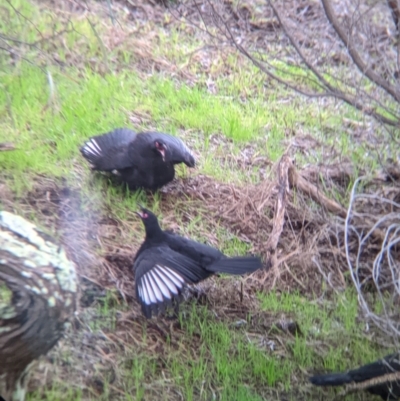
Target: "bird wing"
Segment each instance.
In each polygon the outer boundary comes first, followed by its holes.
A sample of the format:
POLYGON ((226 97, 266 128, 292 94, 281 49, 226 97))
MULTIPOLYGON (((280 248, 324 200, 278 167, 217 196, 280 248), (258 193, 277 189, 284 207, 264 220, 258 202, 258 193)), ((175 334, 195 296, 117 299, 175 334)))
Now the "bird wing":
POLYGON ((134 263, 136 290, 136 295, 142 307, 143 314, 149 319, 154 311, 155 315, 174 300, 179 298, 186 284, 196 283, 209 275, 204 271, 200 265, 186 256, 172 250, 167 246, 159 246, 146 249, 140 253, 134 263))
POLYGON ((171 162, 174 164, 184 163, 190 167, 195 167, 195 159, 192 153, 189 149, 180 138, 165 133, 151 132, 143 133, 152 139, 150 140, 153 141, 158 140, 167 145, 166 159, 164 160, 167 162, 171 162))
POLYGON ((120 128, 105 134, 91 137, 80 149, 82 154, 96 170, 106 171, 119 170, 134 166, 131 159, 129 150, 132 143, 138 135, 130 129, 120 128))
POLYGON ((223 253, 217 249, 205 244, 183 237, 170 231, 165 231, 169 247, 175 251, 180 253, 191 259, 197 261, 205 269, 212 263, 220 259, 225 257, 223 253))

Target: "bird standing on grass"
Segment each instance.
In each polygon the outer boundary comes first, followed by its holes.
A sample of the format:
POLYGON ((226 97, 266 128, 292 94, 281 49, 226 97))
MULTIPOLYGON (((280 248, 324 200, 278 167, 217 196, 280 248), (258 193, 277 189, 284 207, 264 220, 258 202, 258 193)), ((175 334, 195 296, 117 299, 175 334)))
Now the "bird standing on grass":
POLYGON ((395 353, 375 362, 362 366, 357 369, 351 370, 345 373, 339 373, 320 375, 314 376, 310 378, 311 383, 318 386, 339 386, 349 384, 359 384, 371 394, 378 395, 384 400, 398 400, 400 397, 400 353, 395 353))
POLYGON ((171 305, 173 301, 178 301, 184 287, 188 284, 195 284, 216 273, 225 273, 240 275, 257 270, 263 266, 260 258, 251 256, 241 257, 227 257, 220 251, 211 247, 180 236, 168 231, 164 231, 160 228, 157 217, 150 211, 141 207, 141 211, 136 213, 140 216, 145 227, 146 237, 135 257, 133 269, 135 273, 136 295, 142 307, 142 311, 146 318, 150 318, 164 310, 167 305, 171 305))
POLYGON ((152 132, 137 133, 125 128, 120 128, 105 134, 92 137, 80 148, 82 155, 90 164, 93 170, 111 172, 119 177, 122 182, 126 183, 131 190, 142 188, 152 190, 157 190, 174 179, 175 173, 174 164, 184 163, 189 167, 194 167, 195 160, 191 152, 179 138, 164 133, 152 132))

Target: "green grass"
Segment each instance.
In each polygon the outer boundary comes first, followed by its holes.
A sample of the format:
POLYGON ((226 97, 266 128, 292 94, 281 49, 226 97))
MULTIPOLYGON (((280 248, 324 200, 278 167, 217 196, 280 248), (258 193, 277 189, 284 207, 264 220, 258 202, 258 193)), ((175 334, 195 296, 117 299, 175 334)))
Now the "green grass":
MULTIPOLYGON (((204 74, 199 77, 198 83, 190 86, 164 74, 154 74, 147 79, 124 64, 120 65, 118 59, 112 51, 109 57, 118 70, 100 75, 88 65, 60 69, 57 65, 50 65, 44 70, 22 62, 15 68, 4 67, 2 74, 2 91, 0 91, 1 139, 14 140, 17 144, 19 151, 0 155, 1 167, 12 170, 19 175, 18 185, 30 184, 25 172, 32 171, 41 174, 70 177, 74 164, 82 162, 77 149, 87 137, 110 130, 118 126, 130 126, 129 116, 136 113, 145 115, 147 120, 135 129, 153 128, 179 135, 182 131, 199 133, 196 147, 205 155, 204 162, 200 167, 204 172, 226 180, 233 180, 237 174, 230 171, 229 165, 219 164, 208 151, 208 139, 211 134, 221 134, 234 140, 236 151, 247 141, 256 141, 260 152, 273 161, 278 160, 285 148, 285 130, 296 130, 300 127, 304 130, 314 133, 324 141, 326 148, 336 145, 340 154, 351 155, 354 161, 366 163, 365 159, 366 149, 360 144, 355 145, 341 129, 342 115, 341 110, 335 111, 320 108, 317 102, 304 103, 303 98, 294 96, 289 102, 281 100, 290 94, 273 87, 269 90, 264 87, 262 76, 253 66, 246 66, 231 55, 225 62, 225 67, 238 69, 239 73, 220 77, 215 81, 218 88, 217 95, 208 92, 203 83, 204 74), (319 134, 327 128, 336 134, 328 136, 319 134), (249 94, 243 96, 243 88, 249 88, 249 94), (50 74, 52 83, 50 87, 46 70, 50 74)), ((37 29, 27 27, 19 21, 13 19, 14 24, 2 24, 2 30, 29 42, 40 39, 39 31, 49 34, 49 12, 39 15, 37 8, 24 1, 16 2, 15 7, 30 18, 34 19, 37 29)), ((101 46, 88 21, 74 21, 74 31, 65 35, 68 47, 83 43, 89 48, 87 58, 94 56, 101 62, 101 46)), ((173 35, 161 36, 161 40, 153 46, 155 55, 163 55, 176 63, 182 55, 173 44, 183 41, 182 33, 175 31, 173 35)), ((185 42, 189 52, 199 46, 193 39, 185 42)), ((357 119, 356 112, 344 107, 345 115, 357 119)), ((321 148, 311 155, 321 157, 321 148)), ((376 157, 370 157, 370 163, 376 163, 376 157)), ((63 57, 62 45, 58 56, 63 57)), ((239 176, 239 180, 245 180, 244 176, 239 176)))
MULTIPOLYGON (((244 142, 252 141, 257 145, 258 153, 273 161, 278 160, 284 151, 285 128, 301 126, 315 130, 315 122, 312 118, 313 110, 309 114, 297 105, 296 97, 289 107, 279 107, 261 92, 253 99, 243 103, 234 98, 216 97, 199 87, 190 88, 183 84, 178 85, 172 80, 156 75, 145 81, 132 71, 100 76, 88 70, 81 71, 71 68, 66 75, 53 68, 52 75, 57 95, 57 109, 48 106, 49 98, 49 88, 47 77, 37 68, 23 64, 18 72, 10 70, 3 80, 4 91, 0 91, 0 113, 3 117, 0 122, 0 140, 14 141, 18 149, 14 152, 3 152, 0 156, 0 165, 3 170, 13 171, 14 178, 10 184, 20 191, 30 186, 31 180, 28 172, 66 178, 70 181, 77 180, 73 169, 77 164, 84 165, 78 149, 89 136, 108 131, 116 127, 132 126, 128 117, 135 113, 143 113, 148 116, 149 125, 133 126, 136 130, 156 129, 185 137, 185 132, 196 132, 194 147, 201 155, 198 171, 226 182, 258 181, 257 171, 241 170, 225 160, 227 148, 223 143, 217 148, 210 147, 208 138, 212 134, 220 134, 233 139, 233 146, 228 147, 230 153, 240 156, 239 150, 244 142)), ((342 154, 349 154, 355 163, 361 160, 372 168, 377 167, 376 157, 365 158, 366 150, 361 146, 355 146, 344 133, 334 137, 341 139, 337 150, 342 154)), ((336 139, 327 139, 325 149, 338 144, 336 139)), ((329 124, 330 117, 324 122, 329 124)), ((299 155, 300 162, 304 156, 299 155)))
POLYGON ((333 298, 313 301, 296 293, 280 293, 274 292, 259 294, 262 309, 276 313, 281 312, 288 314, 295 321, 299 324, 301 333, 292 340, 289 346, 293 355, 293 361, 294 366, 310 369, 318 369, 322 371, 337 371, 346 370, 356 366, 364 364, 383 356, 378 346, 374 346, 369 336, 366 332, 359 315, 357 295, 351 288, 344 292, 336 294, 333 298), (322 349, 311 344, 323 344, 322 349))
MULTIPOLYGON (((43 50, 53 52, 68 65, 61 67, 32 47, 25 56, 37 66, 21 60, 11 67, 7 57, 0 57, 0 141, 14 142, 18 150, 0 153, 0 178, 18 196, 31 188, 37 175, 67 180, 68 185, 82 194, 82 213, 98 212, 124 222, 131 222, 137 202, 146 204, 162 219, 161 196, 158 192, 150 198, 140 191, 133 193, 108 185, 107 181, 92 175, 78 150, 86 138, 124 125, 137 130, 155 129, 182 136, 201 157, 194 174, 205 174, 217 180, 246 184, 259 181, 257 168, 241 169, 226 156, 239 157, 246 146, 254 146, 256 155, 277 162, 295 134, 310 135, 321 142, 322 146, 295 153, 298 165, 323 161, 326 149, 335 148, 340 158, 349 156, 356 164, 373 169, 377 164, 374 153, 367 156, 368 146, 354 142, 342 128, 342 116, 359 121, 361 116, 348 107, 327 108, 316 101, 308 101, 274 85, 266 87, 264 76, 233 52, 224 59, 217 54, 209 72, 205 72, 200 63, 192 62, 188 55, 203 45, 197 37, 188 37, 184 28, 165 31, 156 26, 146 26, 159 32, 151 43, 153 55, 164 59, 196 77, 195 81, 186 80, 169 71, 143 71, 128 37, 124 46, 105 53, 99 39, 104 40, 110 35, 109 28, 92 19, 97 35, 88 20, 74 19, 74 30, 63 35, 66 47, 57 39, 44 41, 43 50), (210 77, 214 79, 216 93, 211 93, 205 84, 210 77), (67 64, 73 55, 77 63, 67 64), (211 138, 218 133, 217 145, 211 138)), ((288 399, 298 400, 296 392, 320 397, 320 390, 308 388, 306 373, 313 370, 328 371, 347 369, 383 355, 365 331, 359 317, 356 294, 348 291, 320 301, 294 293, 259 293, 259 310, 275 322, 284 314, 298 322, 302 335, 293 336, 281 332, 272 324, 268 329, 253 326, 249 315, 246 324, 236 327, 234 318, 222 319, 207 308, 193 304, 185 305, 179 319, 179 335, 172 332, 160 347, 152 349, 155 334, 150 323, 144 323, 138 344, 118 339, 118 313, 129 313, 129 306, 119 299, 114 289, 98 300, 81 319, 91 336, 114 335, 103 354, 111 357, 117 378, 101 371, 102 360, 91 367, 90 376, 102 378, 102 390, 99 394, 93 391, 75 364, 73 349, 60 355, 54 351, 60 367, 71 374, 54 379, 53 384, 30 394, 28 400, 108 400, 114 387, 118 387, 119 399, 129 400, 164 399, 176 399, 178 393, 186 400, 259 401, 281 391, 289 394, 288 399), (272 351, 259 340, 274 340, 279 351, 272 351)), ((6 4, 0 11, 9 15, 0 19, 0 32, 31 43, 51 34, 54 20, 60 30, 62 25, 53 12, 23 0, 16 0, 11 4, 35 24, 28 24, 6 4)), ((176 207, 175 214, 182 234, 201 241, 209 241, 209 234, 213 233, 213 244, 229 255, 245 254, 251 248, 217 220, 207 219, 207 209, 199 210, 191 222, 184 216, 189 205, 184 199, 176 207)), ((122 239, 136 245, 143 239, 143 231, 132 230, 122 239)), ((97 342, 89 337, 86 353, 92 358, 97 342)), ((138 322, 126 319, 132 330, 138 322)), ((335 198, 345 200, 345 194, 333 194, 335 198)), ((68 334, 73 337, 83 334, 77 330, 68 334)), ((187 175, 187 169, 179 168, 179 175, 187 175)), ((40 219, 33 215, 31 219, 40 223, 40 219)))
MULTIPOLYGON (((174 377, 180 378, 177 383, 184 388, 187 400, 198 399, 198 391, 200 383, 207 382, 213 388, 218 388, 222 390, 220 396, 222 400, 243 400, 247 399, 254 400, 260 399, 251 388, 274 386, 279 381, 285 378, 285 366, 279 366, 279 362, 267 355, 263 350, 257 349, 255 345, 247 341, 244 333, 239 330, 234 331, 225 324, 216 320, 209 311, 196 306, 189 310, 180 321, 183 329, 186 333, 187 338, 197 337, 201 340, 195 357, 188 370, 187 363, 182 363, 182 355, 173 353, 169 355, 168 364, 174 377), (197 392, 197 398, 193 398, 193 392, 197 392)), ((213 395, 205 389, 201 399, 208 399, 213 395)))
MULTIPOLYGON (((221 320, 205 307, 189 303, 183 305, 179 320, 172 332, 172 337, 164 342, 158 353, 149 352, 146 348, 154 342, 150 339, 150 325, 144 324, 141 347, 133 346, 116 356, 124 400, 147 400, 151 390, 155 391, 158 399, 168 399, 167 394, 172 388, 187 400, 209 400, 216 393, 221 401, 259 401, 268 395, 273 387, 290 394, 289 399, 293 400, 307 388, 307 372, 317 371, 324 372, 345 370, 371 361, 383 356, 383 350, 363 332, 364 327, 359 320, 356 294, 350 290, 316 303, 296 293, 281 293, 274 292, 259 294, 261 309, 271 323, 268 328, 259 329, 249 315, 246 324, 237 325, 235 321, 221 320), (278 323, 283 317, 290 318, 298 323, 301 333, 293 336, 278 330, 273 322, 278 323), (275 342, 274 352, 258 342, 261 337, 275 342), (182 331, 182 335, 177 335, 176 330, 182 331), (161 397, 164 389, 165 398, 161 397)), ((117 329, 111 319, 115 311, 115 295, 109 293, 99 304, 98 326, 92 325, 93 333, 112 333, 117 329)), ((52 400, 63 395, 62 399, 78 401, 85 399, 79 387, 66 391, 62 384, 31 394, 28 400, 33 401, 41 399, 52 400)), ((108 400, 107 377, 103 375, 103 393, 95 399, 108 400)), ((311 388, 316 399, 322 395, 319 389, 311 388)), ((348 400, 369 399, 353 395, 348 400)), ((325 393, 331 397, 335 391, 329 390, 325 393)))

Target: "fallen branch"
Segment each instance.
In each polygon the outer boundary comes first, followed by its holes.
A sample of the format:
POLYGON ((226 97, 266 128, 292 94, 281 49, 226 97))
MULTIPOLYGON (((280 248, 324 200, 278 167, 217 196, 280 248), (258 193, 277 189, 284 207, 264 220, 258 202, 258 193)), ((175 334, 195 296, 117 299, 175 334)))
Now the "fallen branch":
POLYGON ((345 396, 351 393, 357 392, 361 390, 366 390, 369 388, 376 386, 380 384, 388 384, 392 382, 398 382, 400 379, 400 372, 393 372, 379 377, 375 377, 369 380, 364 381, 360 383, 353 383, 346 385, 344 390, 337 394, 337 398, 336 396, 335 399, 341 399, 345 396))
POLYGON ((275 204, 275 210, 273 222, 273 228, 266 244, 266 251, 267 255, 266 262, 266 267, 268 271, 271 267, 275 273, 274 275, 273 286, 275 285, 276 281, 279 276, 279 272, 277 270, 278 265, 276 251, 277 247, 284 225, 284 218, 287 202, 287 195, 289 192, 289 170, 292 163, 288 155, 284 154, 281 159, 278 165, 278 195, 275 204))
POLYGON ((292 163, 288 155, 283 155, 279 163, 278 168, 278 196, 276 200, 275 207, 275 212, 272 231, 266 245, 266 249, 270 252, 275 252, 281 234, 283 229, 284 217, 287 201, 287 195, 289 191, 289 170, 292 165, 292 163))
POLYGON ((15 148, 14 144, 10 143, 0 143, 0 151, 7 151, 14 150, 15 148))
POLYGON ((319 188, 309 182, 300 174, 299 174, 291 162, 289 177, 290 186, 295 187, 312 198, 316 202, 330 212, 345 218, 347 213, 345 209, 339 204, 322 193, 319 188))

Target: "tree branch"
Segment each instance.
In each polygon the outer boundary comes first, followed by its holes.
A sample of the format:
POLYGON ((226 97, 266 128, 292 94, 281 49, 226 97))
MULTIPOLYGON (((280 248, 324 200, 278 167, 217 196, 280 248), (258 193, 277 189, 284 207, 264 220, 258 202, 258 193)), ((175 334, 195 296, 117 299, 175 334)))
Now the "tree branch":
POLYGON ((320 79, 321 84, 325 85, 325 91, 320 93, 307 91, 274 74, 264 66, 262 62, 253 57, 235 38, 230 28, 225 20, 219 14, 210 0, 208 2, 213 11, 213 13, 221 22, 225 30, 224 32, 218 24, 218 27, 223 34, 236 48, 240 52, 246 57, 258 68, 269 77, 279 83, 292 90, 305 96, 314 98, 333 97, 341 100, 365 114, 370 116, 380 122, 389 126, 398 127, 400 124, 399 118, 391 119, 376 111, 375 108, 366 105, 362 100, 358 101, 357 97, 350 94, 347 94, 335 88, 325 80, 305 58, 294 40, 288 33, 276 9, 272 4, 271 0, 267 0, 273 10, 275 15, 292 44, 303 61, 315 76, 320 79))
POLYGON ((351 58, 360 71, 373 82, 377 85, 383 89, 390 95, 398 102, 400 102, 400 93, 393 89, 393 85, 386 81, 381 76, 377 74, 368 66, 364 62, 351 41, 349 36, 344 31, 341 24, 334 13, 332 5, 330 0, 321 0, 323 6, 327 17, 332 26, 347 49, 351 58))

